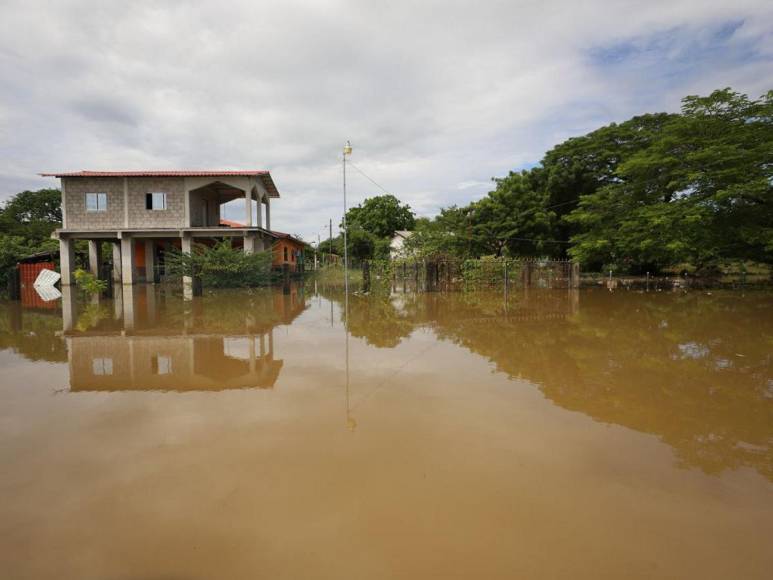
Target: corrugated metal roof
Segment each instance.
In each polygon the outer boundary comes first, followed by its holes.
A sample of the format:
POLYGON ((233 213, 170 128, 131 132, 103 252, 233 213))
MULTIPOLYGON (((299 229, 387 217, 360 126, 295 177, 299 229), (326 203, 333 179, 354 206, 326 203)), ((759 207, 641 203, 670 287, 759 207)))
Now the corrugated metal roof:
POLYGON ((119 171, 104 171, 83 170, 70 172, 48 172, 38 174, 45 177, 55 177, 59 178, 66 177, 221 177, 236 176, 259 177, 268 191, 270 197, 279 197, 278 189, 274 183, 269 171, 265 170, 141 170, 119 171))

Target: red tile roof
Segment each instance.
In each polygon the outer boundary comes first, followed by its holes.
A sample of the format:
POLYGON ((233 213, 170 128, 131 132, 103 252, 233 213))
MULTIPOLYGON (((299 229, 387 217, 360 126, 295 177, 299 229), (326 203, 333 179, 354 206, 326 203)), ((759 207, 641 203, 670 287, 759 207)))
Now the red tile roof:
POLYGON ((44 177, 55 177, 59 178, 66 177, 219 177, 238 176, 259 177, 268 191, 270 197, 279 197, 279 193, 268 170, 142 170, 120 171, 103 171, 81 170, 82 171, 39 173, 44 177))
POLYGON ((246 227, 244 223, 234 221, 221 218, 220 221, 220 225, 231 227, 241 228, 246 227))
POLYGON ((121 171, 100 171, 82 170, 82 171, 47 173, 41 173, 40 176, 67 177, 129 177, 150 176, 154 177, 165 176, 257 176, 270 174, 265 170, 143 170, 121 171))

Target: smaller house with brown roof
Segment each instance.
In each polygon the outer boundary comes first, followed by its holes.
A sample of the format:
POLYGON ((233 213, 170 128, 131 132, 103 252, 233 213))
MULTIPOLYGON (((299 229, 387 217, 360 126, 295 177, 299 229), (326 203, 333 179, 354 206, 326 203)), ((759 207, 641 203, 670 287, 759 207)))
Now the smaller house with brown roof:
POLYGON ((274 267, 283 267, 286 263, 289 267, 290 271, 297 271, 303 268, 299 265, 303 264, 305 243, 303 241, 289 234, 274 230, 271 233, 275 236, 276 240, 273 246, 273 261, 272 263, 274 267))

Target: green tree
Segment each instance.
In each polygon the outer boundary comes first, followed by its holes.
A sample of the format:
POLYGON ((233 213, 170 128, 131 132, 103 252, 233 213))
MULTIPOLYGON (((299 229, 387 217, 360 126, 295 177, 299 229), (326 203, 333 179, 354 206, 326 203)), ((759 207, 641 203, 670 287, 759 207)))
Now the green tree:
POLYGON ((391 238, 397 230, 412 230, 415 223, 415 215, 408 204, 402 204, 394 195, 382 195, 366 199, 362 204, 347 210, 346 219, 350 232, 354 229, 359 228, 378 238, 391 238))
POLYGON ((37 191, 24 191, 11 197, 0 209, 0 285, 5 288, 10 270, 14 267, 20 258, 39 251, 58 249, 58 243, 49 238, 54 229, 61 226, 61 195, 58 189, 42 189, 37 191))
POLYGON ((21 236, 31 240, 41 240, 48 237, 56 227, 60 227, 62 222, 61 203, 61 192, 57 189, 43 189, 35 191, 23 191, 10 198, 0 210, 0 232, 5 234, 21 236))
POLYGON ((655 269, 686 262, 698 268, 709 268, 727 260, 756 260, 773 264, 773 91, 756 101, 725 88, 706 97, 689 96, 683 100, 682 114, 670 117, 646 144, 619 164, 613 180, 581 199, 579 206, 566 220, 578 227, 570 254, 584 262, 612 264, 624 270, 655 269))
POLYGON ((530 180, 530 172, 524 171, 520 173, 511 172, 506 178, 495 179, 496 189, 479 201, 471 204, 471 236, 479 254, 499 256, 506 255, 526 255, 531 256, 548 254, 555 244, 551 239, 553 222, 556 215, 548 210, 546 202, 548 197, 545 191, 535 190, 530 180))
POLYGON ((404 244, 406 256, 447 258, 458 257, 470 257, 474 255, 472 240, 472 229, 470 211, 470 207, 460 208, 455 205, 441 210, 440 214, 433 219, 421 218, 417 219, 414 234, 407 239, 404 244))
POLYGON ((370 259, 374 257, 374 251, 376 244, 377 238, 372 234, 359 227, 350 228, 347 234, 348 252, 350 258, 359 259, 370 259))

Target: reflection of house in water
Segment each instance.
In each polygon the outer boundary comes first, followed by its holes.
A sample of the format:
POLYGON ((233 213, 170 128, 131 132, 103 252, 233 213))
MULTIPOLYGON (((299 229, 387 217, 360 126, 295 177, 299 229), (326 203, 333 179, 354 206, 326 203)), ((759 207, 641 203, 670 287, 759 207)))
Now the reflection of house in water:
MULTIPOLYGON (((92 329, 76 324, 68 328, 65 314, 65 334, 68 347, 70 371, 70 387, 72 391, 121 390, 170 390, 183 391, 252 388, 273 388, 284 362, 274 358, 274 326, 291 323, 305 308, 302 292, 267 291, 254 297, 248 310, 244 305, 233 313, 228 311, 227 301, 202 299, 184 303, 179 297, 165 296, 163 290, 149 286, 145 290, 124 286, 122 320, 112 320, 118 304, 104 304, 105 319, 98 318, 92 329)), ((88 306, 79 316, 70 297, 66 295, 72 319, 77 321, 89 316, 88 306)))

